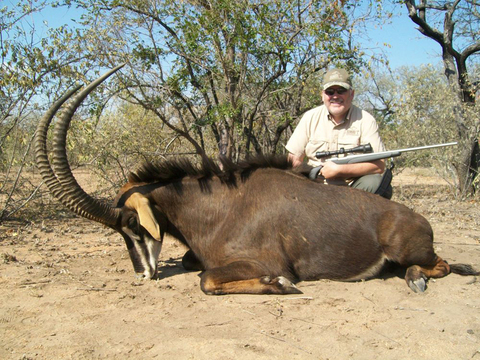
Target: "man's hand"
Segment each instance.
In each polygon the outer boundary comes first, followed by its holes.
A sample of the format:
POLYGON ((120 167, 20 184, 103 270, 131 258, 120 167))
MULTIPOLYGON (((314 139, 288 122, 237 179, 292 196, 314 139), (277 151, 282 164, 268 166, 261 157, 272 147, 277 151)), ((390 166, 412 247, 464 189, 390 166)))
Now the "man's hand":
POLYGON ((326 161, 323 165, 319 175, 320 175, 327 179, 333 179, 339 177, 340 173, 341 173, 340 170, 342 166, 331 161, 326 161))
POLYGON ((296 167, 302 164, 304 157, 305 156, 299 157, 298 157, 290 153, 288 155, 288 160, 292 163, 293 167, 296 167))

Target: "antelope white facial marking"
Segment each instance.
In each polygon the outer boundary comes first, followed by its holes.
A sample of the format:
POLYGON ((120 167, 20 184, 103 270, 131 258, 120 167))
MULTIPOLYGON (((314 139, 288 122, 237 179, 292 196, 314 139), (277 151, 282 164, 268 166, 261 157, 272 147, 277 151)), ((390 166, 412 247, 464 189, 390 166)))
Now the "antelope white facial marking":
POLYGON ((131 240, 134 246, 128 251, 137 277, 151 279, 157 274, 157 264, 159 256, 161 252, 163 242, 155 240, 146 232, 143 235, 143 237, 136 234, 128 228, 124 228, 124 231, 131 240))

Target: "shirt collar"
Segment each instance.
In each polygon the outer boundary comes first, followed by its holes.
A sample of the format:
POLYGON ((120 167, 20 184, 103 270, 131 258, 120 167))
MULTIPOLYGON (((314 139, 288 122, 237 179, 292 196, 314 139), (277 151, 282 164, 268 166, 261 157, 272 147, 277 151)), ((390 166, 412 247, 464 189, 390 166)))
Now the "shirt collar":
POLYGON ((352 105, 347 113, 346 117, 339 123, 337 124, 333 119, 330 114, 329 112, 328 114, 328 118, 334 125, 335 126, 339 126, 346 123, 350 120, 353 107, 353 105, 352 105))

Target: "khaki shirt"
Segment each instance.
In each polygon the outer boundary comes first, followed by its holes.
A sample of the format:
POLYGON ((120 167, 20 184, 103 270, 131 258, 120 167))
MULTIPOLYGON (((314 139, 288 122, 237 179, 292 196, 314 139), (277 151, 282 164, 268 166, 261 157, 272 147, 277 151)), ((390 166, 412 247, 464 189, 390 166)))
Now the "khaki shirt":
POLYGON ((373 116, 354 105, 350 109, 345 120, 341 123, 337 125, 331 118, 324 104, 305 113, 296 128, 288 142, 286 148, 289 152, 298 157, 306 156, 308 160, 308 164, 314 166, 318 166, 325 162, 327 158, 319 159, 315 157, 316 152, 323 151, 331 151, 338 150, 342 147, 346 149, 365 144, 370 143, 374 152, 386 151, 378 132, 378 126, 373 116))
MULTIPOLYGON (((337 125, 331 118, 324 104, 311 110, 305 113, 288 142, 285 148, 291 153, 301 159, 304 155, 308 160, 308 164, 312 166, 318 166, 323 164, 328 158, 317 159, 315 156, 316 152, 323 151, 333 151, 342 148, 348 149, 356 146, 370 143, 374 152, 386 151, 378 132, 378 126, 374 118, 367 112, 353 105, 349 111, 345 120, 341 123, 337 125)), ((324 179, 324 183, 338 185, 349 185, 354 179, 332 179, 328 180, 324 179)), ((344 155, 337 155, 340 157, 348 155, 344 155)))

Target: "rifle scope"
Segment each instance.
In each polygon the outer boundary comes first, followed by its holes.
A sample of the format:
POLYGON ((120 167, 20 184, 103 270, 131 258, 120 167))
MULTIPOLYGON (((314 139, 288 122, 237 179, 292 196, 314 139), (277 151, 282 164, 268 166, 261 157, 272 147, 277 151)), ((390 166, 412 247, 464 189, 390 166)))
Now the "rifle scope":
POLYGON ((356 152, 359 153, 369 153, 373 152, 373 150, 370 143, 367 144, 358 146, 353 148, 347 149, 343 148, 343 147, 338 150, 332 151, 316 152, 316 158, 319 159, 331 156, 356 152))

